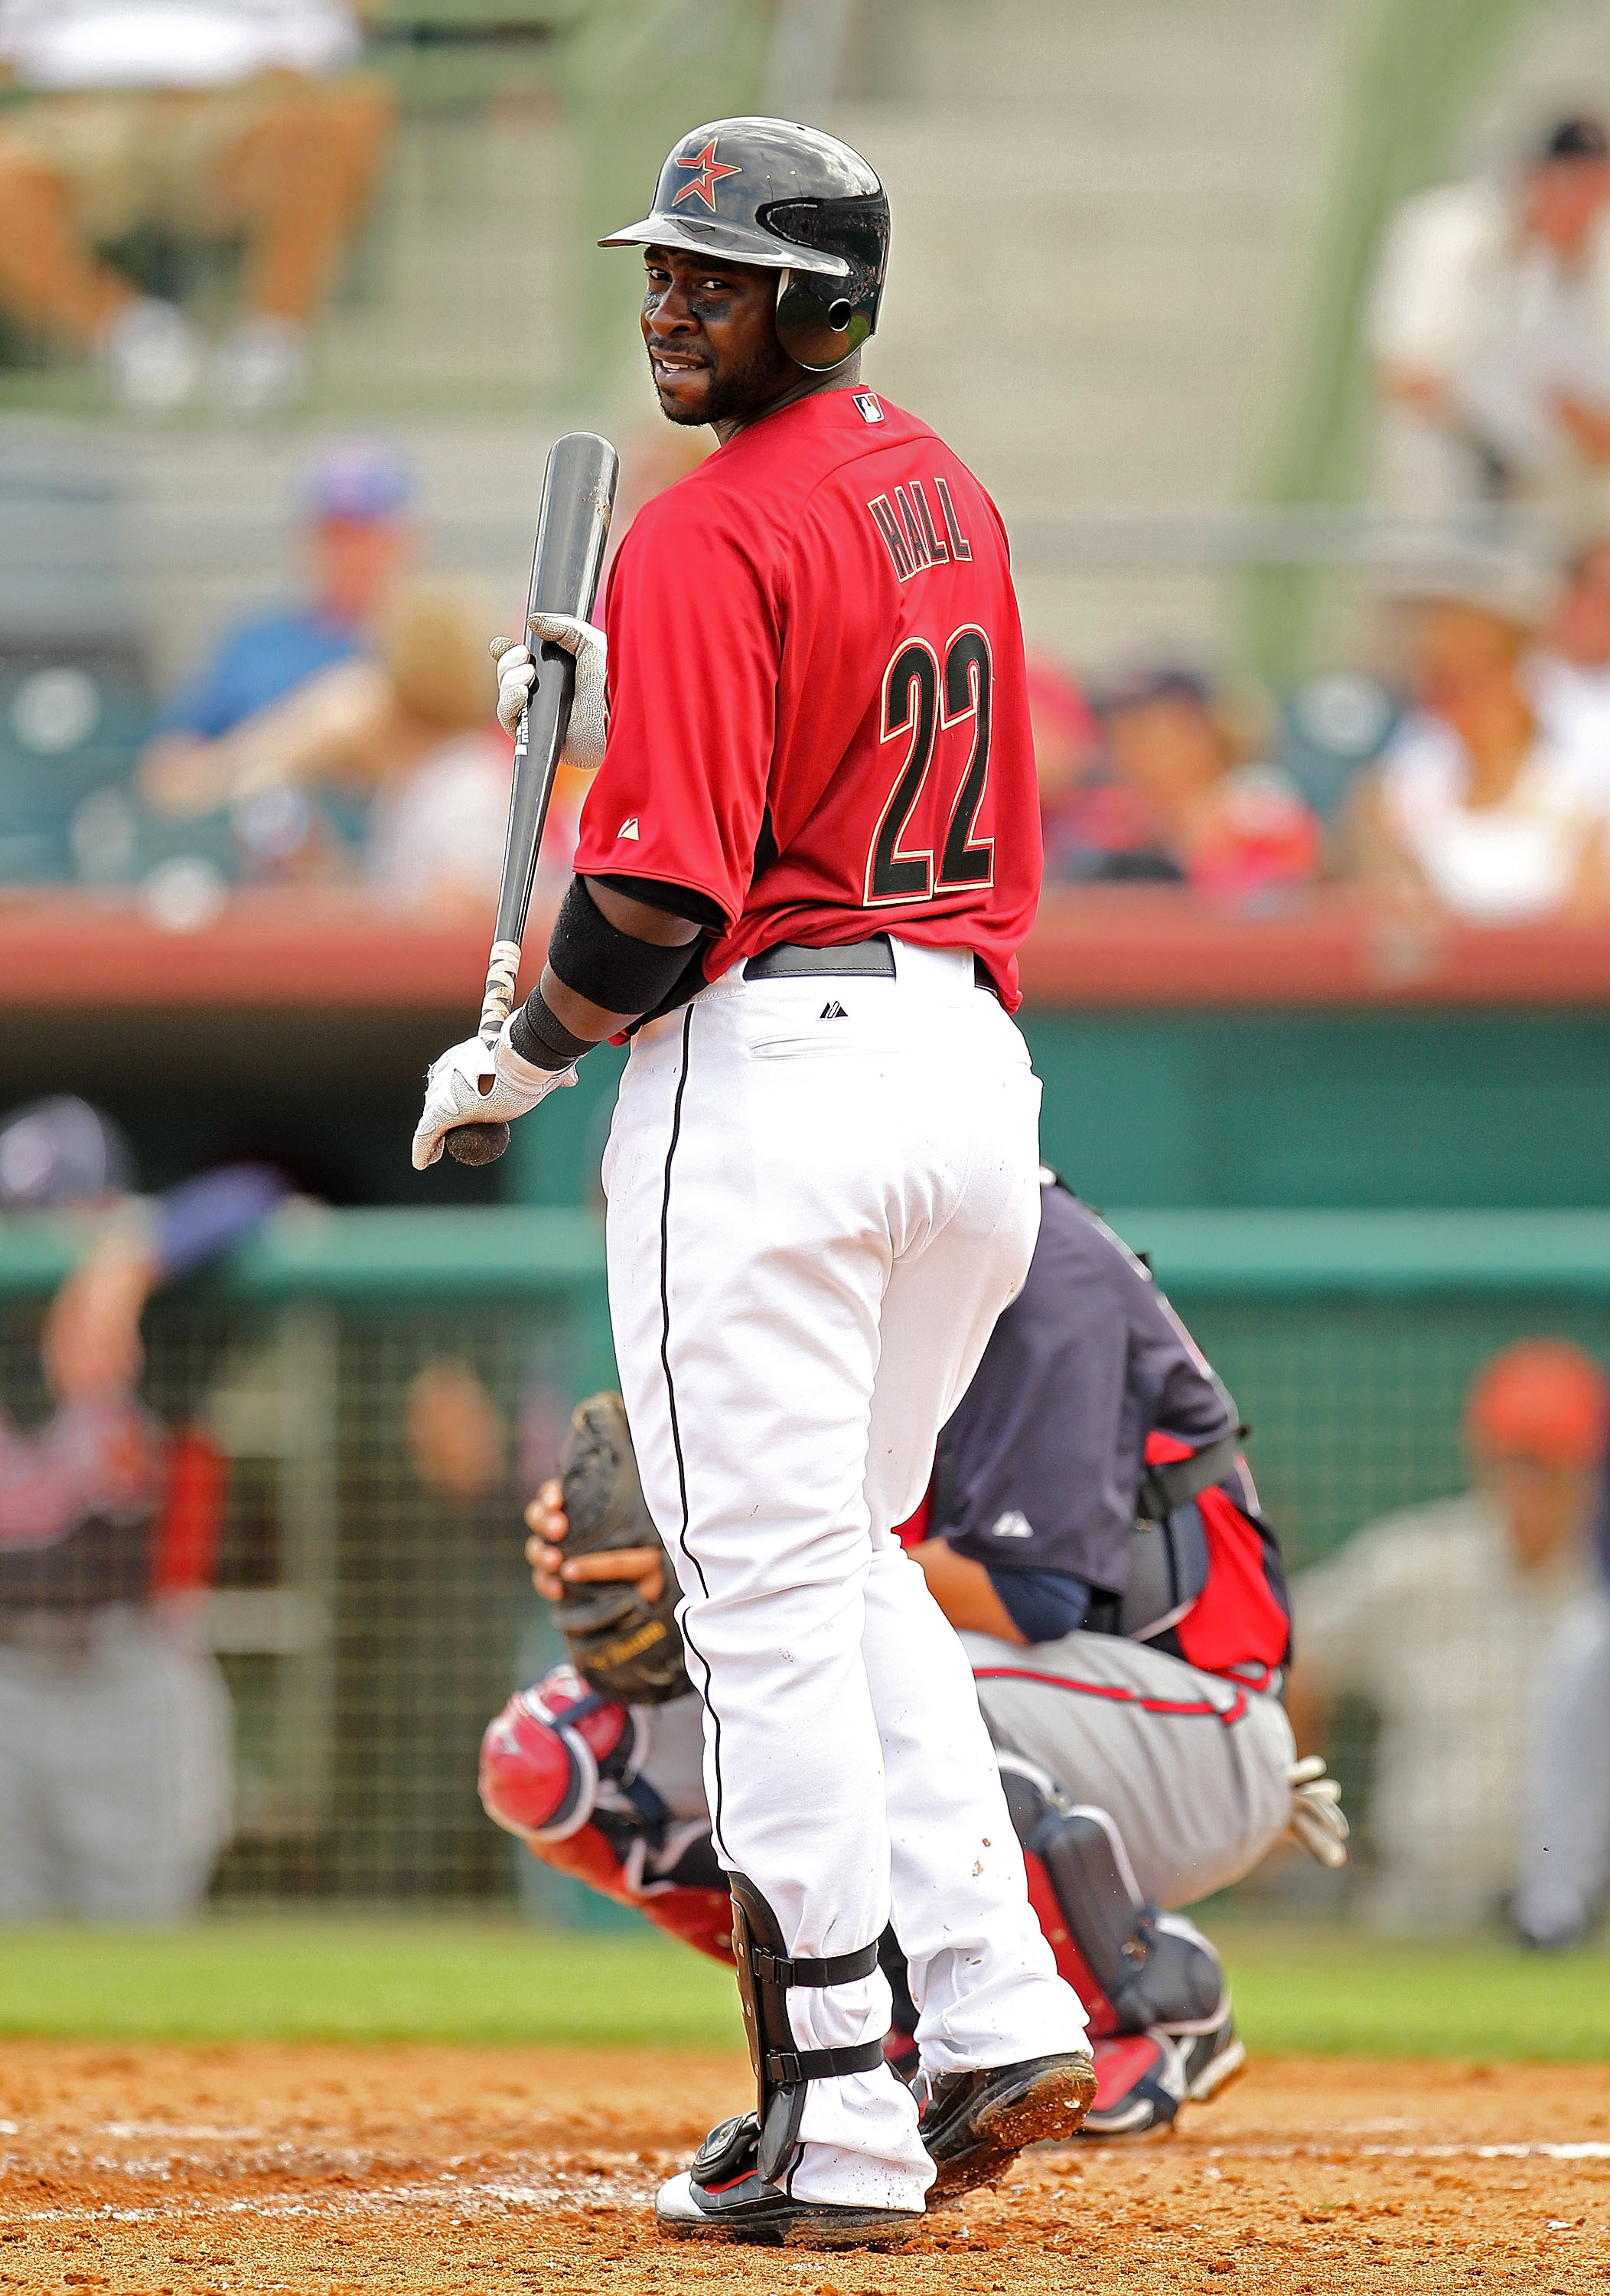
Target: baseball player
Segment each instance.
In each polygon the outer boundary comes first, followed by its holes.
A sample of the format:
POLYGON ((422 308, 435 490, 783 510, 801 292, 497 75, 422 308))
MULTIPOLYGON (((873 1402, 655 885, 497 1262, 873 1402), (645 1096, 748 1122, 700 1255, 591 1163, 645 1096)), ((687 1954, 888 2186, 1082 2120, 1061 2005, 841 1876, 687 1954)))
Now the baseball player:
MULTIPOLYGON (((688 1659, 705 1708, 705 1781, 716 1852, 734 1893, 734 1948, 757 2079, 755 2112, 723 2123, 656 2201, 660 2226, 675 2234, 863 2245, 902 2242, 937 2195, 994 2177, 1025 2143, 1071 2134, 1095 2089, 1083 2013, 1041 1933, 962 1650, 893 1535, 922 1496, 938 1435, 1028 1266, 1038 1223, 1037 1086, 1010 1013, 1042 858, 1021 633, 1000 516, 974 476, 928 428, 862 384, 856 357, 877 324, 888 243, 888 203, 874 171, 848 147, 806 127, 746 119, 698 127, 668 155, 650 214, 605 242, 643 249, 642 331, 660 407, 676 423, 715 425, 719 450, 640 513, 609 570, 602 631, 544 618, 533 626, 577 660, 567 763, 601 762, 540 986, 506 1025, 493 1062, 472 1037, 434 1067, 413 1152, 423 1168, 458 1124, 514 1119, 539 1103, 601 1037, 634 1030, 605 1162, 611 1316, 648 1508, 674 1557, 688 1659), (891 1995, 876 1957, 891 1911, 909 1962, 928 2101, 923 2118, 883 2058, 891 1995)), ((524 647, 503 656, 506 721, 531 684, 524 647)))
POLYGON ((167 1429, 140 1400, 141 1318, 149 1298, 250 1234, 287 1194, 286 1179, 268 1166, 220 1166, 149 1200, 135 1196, 133 1156, 115 1123, 90 1103, 65 1094, 24 1104, 0 1121, 0 1218, 20 1225, 31 1216, 71 1210, 93 1222, 83 1257, 53 1299, 41 1337, 41 1366, 52 1408, 33 1426, 18 1426, 0 1393, 0 1923, 63 1916, 129 1922, 174 1920, 197 1908, 230 1831, 232 1717, 218 1665, 195 1638, 194 1595, 208 1580, 223 1502, 226 1464, 200 1428, 167 1429))
MULTIPOLYGON (((902 1536, 965 1638, 1045 1934, 1092 2017, 1099 2087, 1083 2134, 1132 2137, 1171 2123, 1183 2101, 1212 2095, 1244 2062, 1215 1952, 1191 1923, 1157 1912, 1224 1887, 1250 1870, 1289 1824, 1325 1863, 1341 1863, 1347 1832, 1332 1783, 1294 1763, 1291 1733, 1276 1693, 1289 1632, 1280 1560, 1237 1447, 1235 1408, 1143 1267, 1094 1215, 1047 1173, 1040 1237, 1024 1290, 996 1326, 967 1396, 944 1433, 931 1492, 902 1536)), ((575 1657, 508 1703, 484 1739, 481 1786, 487 1811, 543 1857, 718 1957, 727 1957, 729 1921, 691 1740, 699 1724, 663 1595, 663 1554, 638 1494, 617 1403, 602 1397, 582 1407, 562 1474, 533 1501, 527 1552, 575 1657)), ((915 2014, 903 2008, 899 1955, 887 1956, 898 2005, 890 2059, 907 2070, 915 2014)))

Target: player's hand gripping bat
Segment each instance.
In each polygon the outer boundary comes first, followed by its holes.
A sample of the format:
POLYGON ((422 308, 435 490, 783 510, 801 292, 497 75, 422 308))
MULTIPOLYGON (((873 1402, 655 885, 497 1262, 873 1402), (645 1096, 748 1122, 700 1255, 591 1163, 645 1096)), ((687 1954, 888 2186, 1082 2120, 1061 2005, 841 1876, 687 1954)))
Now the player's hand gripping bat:
MULTIPOLYGON (((516 731, 511 803, 499 900, 478 1032, 488 1046, 494 1043, 512 1006, 533 881, 553 782, 568 726, 575 688, 575 658, 558 645, 539 640, 530 627, 530 616, 541 612, 591 619, 617 487, 619 460, 611 444, 598 435, 578 431, 560 437, 550 452, 544 475, 527 605, 527 638, 535 662, 535 677, 516 731)), ((446 1135, 445 1148, 462 1164, 493 1161, 509 1145, 508 1124, 463 1124, 446 1135)), ((511 642, 494 641, 494 652, 501 655, 511 642)))

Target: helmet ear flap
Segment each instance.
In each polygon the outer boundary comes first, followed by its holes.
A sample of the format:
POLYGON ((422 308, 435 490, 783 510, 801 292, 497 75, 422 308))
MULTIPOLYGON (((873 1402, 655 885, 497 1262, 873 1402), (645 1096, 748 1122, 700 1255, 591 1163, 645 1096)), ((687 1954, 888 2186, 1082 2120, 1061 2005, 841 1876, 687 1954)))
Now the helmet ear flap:
POLYGON ((859 300, 830 291, 836 283, 812 274, 786 269, 780 273, 775 319, 777 338, 787 355, 809 373, 827 373, 844 363, 871 336, 876 309, 876 294, 859 300))

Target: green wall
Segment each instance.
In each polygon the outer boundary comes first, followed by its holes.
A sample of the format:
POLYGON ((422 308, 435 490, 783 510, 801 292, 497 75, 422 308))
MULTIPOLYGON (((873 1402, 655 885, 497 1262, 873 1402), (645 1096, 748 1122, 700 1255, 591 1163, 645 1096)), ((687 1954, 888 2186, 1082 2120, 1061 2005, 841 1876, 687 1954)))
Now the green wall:
MULTIPOLYGON (((1599 1013, 1555 1011, 1104 1013, 1033 1009, 1022 1017, 1037 1070, 1046 1084, 1042 1136, 1048 1159, 1096 1203, 1223 1207, 1586 1207, 1610 1203, 1610 1026, 1599 1013)), ((623 1054, 606 1048, 583 1062, 577 1089, 551 1098, 535 1123, 515 1127, 503 1184, 510 1201, 561 1205, 584 1200, 601 1153, 623 1054)))
POLYGON ((1467 1207, 1591 1206, 1610 1201, 1610 1029, 1601 1015, 1556 1012, 1420 1012, 1399 1014, 1248 1013, 1112 1014, 1034 1012, 1023 1016, 1035 1065, 1046 1086, 1042 1136, 1048 1159, 1095 1202, 1204 1206, 1467 1207))

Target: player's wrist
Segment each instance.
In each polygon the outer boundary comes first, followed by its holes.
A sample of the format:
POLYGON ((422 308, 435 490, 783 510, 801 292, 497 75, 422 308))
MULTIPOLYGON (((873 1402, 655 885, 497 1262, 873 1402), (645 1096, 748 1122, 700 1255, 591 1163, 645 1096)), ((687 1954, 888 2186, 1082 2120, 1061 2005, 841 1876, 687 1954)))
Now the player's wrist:
POLYGON ((580 1037, 565 1027, 549 1005, 540 984, 525 1003, 510 1016, 500 1037, 500 1058, 508 1057, 530 1069, 551 1072, 571 1065, 592 1047, 596 1039, 580 1037))

